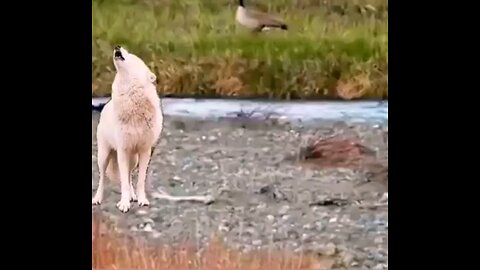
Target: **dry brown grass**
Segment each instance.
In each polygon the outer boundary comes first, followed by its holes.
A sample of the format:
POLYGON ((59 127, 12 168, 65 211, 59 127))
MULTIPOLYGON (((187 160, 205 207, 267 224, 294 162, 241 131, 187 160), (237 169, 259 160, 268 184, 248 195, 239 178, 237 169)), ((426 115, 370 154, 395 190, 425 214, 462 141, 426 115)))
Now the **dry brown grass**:
MULTIPOLYGON (((375 99, 388 97, 388 74, 376 71, 369 71, 372 67, 365 65, 353 68, 353 72, 346 72, 337 79, 327 74, 325 70, 316 72, 306 67, 297 73, 282 77, 268 70, 266 62, 260 60, 228 59, 217 58, 213 60, 205 59, 186 61, 177 59, 168 61, 162 60, 154 61, 147 63, 157 75, 157 88, 160 95, 171 97, 226 97, 249 98, 302 99, 313 99, 332 98, 348 100, 357 99, 375 99), (270 84, 271 89, 263 87, 270 84), (274 92, 275 85, 279 86, 274 92)), ((111 83, 113 81, 114 73, 105 74, 94 79, 92 85, 92 96, 108 96, 111 83)))
POLYGON ((266 250, 249 253, 241 253, 229 248, 217 238, 213 237, 209 245, 199 253, 194 245, 185 244, 176 246, 167 246, 152 245, 135 238, 114 233, 112 229, 94 220, 92 224, 92 269, 166 269, 170 270, 201 269, 213 270, 217 269, 228 270, 260 270, 264 269, 273 270, 289 269, 302 270, 323 270, 332 269, 336 258, 314 254, 295 254, 285 251, 266 250))

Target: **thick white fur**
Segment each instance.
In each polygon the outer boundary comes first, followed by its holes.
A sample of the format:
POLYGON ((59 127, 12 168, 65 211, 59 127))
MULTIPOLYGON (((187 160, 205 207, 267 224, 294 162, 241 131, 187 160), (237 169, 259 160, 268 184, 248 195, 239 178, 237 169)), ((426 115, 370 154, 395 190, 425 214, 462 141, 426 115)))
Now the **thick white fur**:
POLYGON ((127 212, 131 206, 131 201, 138 200, 139 205, 149 205, 145 190, 145 183, 152 150, 158 142, 163 128, 163 114, 159 97, 154 84, 156 77, 140 58, 124 49, 120 48, 124 60, 114 58, 116 74, 112 87, 112 100, 103 107, 97 130, 98 162, 100 177, 97 192, 92 200, 92 204, 101 204, 103 197, 105 176, 112 180, 119 180, 121 184, 121 198, 116 206, 123 212, 127 212), (135 190, 132 184, 132 171, 139 166, 137 186, 135 190))

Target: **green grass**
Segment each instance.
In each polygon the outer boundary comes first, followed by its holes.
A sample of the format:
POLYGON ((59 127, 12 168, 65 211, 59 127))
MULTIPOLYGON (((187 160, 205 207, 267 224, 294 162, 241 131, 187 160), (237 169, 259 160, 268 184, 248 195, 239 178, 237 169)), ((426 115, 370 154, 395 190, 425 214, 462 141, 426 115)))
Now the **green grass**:
POLYGON ((285 19, 289 26, 289 31, 269 31, 255 36, 234 21, 237 0, 92 0, 92 96, 109 96, 113 77, 112 50, 114 45, 120 44, 143 59, 158 76, 158 87, 160 94, 168 96, 231 97, 250 97, 291 99, 296 98, 311 99, 334 98, 388 98, 388 2, 384 0, 269 0, 246 1, 247 5, 255 4, 285 19), (366 5, 376 7, 372 12, 366 5))

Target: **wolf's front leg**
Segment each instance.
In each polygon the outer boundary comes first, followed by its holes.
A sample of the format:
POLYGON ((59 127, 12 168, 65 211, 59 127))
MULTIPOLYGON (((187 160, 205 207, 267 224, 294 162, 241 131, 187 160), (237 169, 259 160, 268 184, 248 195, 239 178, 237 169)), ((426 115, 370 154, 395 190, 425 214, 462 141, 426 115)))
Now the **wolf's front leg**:
POLYGON ((120 174, 121 186, 121 199, 117 204, 117 208, 124 213, 128 212, 131 206, 130 201, 131 196, 130 193, 130 181, 131 173, 129 157, 130 155, 128 151, 121 149, 117 151, 118 158, 118 162, 120 174))
POLYGON ((92 200, 92 205, 100 205, 102 202, 104 191, 104 182, 106 171, 110 157, 110 149, 109 149, 100 141, 99 140, 98 147, 98 152, 97 157, 99 172, 100 178, 99 176, 99 181, 97 190, 93 199, 92 200))
POLYGON ((150 161, 151 155, 151 150, 149 149, 144 149, 146 150, 142 150, 139 154, 139 170, 138 175, 137 190, 138 202, 139 206, 147 206, 150 204, 146 196, 145 185, 148 167, 150 161))

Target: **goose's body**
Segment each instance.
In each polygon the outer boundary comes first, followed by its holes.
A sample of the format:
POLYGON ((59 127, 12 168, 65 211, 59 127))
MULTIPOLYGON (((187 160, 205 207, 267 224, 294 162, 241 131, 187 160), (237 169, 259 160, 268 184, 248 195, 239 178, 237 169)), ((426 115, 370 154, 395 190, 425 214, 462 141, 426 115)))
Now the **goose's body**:
POLYGON ((284 30, 288 30, 288 26, 280 19, 269 14, 256 10, 244 7, 244 0, 239 0, 239 4, 237 8, 235 18, 237 22, 243 26, 248 28, 255 32, 267 30, 273 28, 279 28, 284 30))

